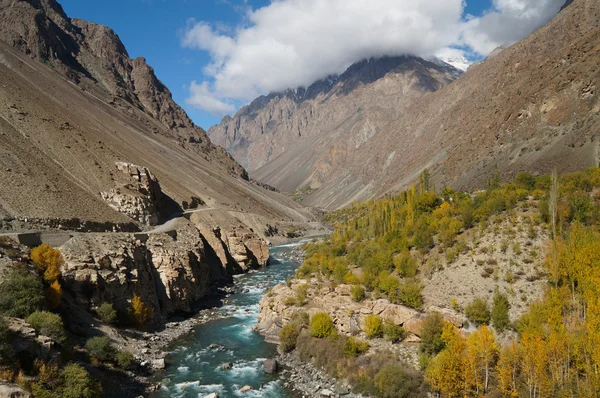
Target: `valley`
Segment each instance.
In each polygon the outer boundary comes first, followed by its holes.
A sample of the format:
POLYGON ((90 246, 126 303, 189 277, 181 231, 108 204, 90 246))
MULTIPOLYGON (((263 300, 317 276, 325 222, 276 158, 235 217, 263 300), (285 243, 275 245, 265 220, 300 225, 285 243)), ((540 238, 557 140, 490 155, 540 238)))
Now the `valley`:
POLYGON ((0 0, 0 398, 196 397, 443 398, 468 397, 597 397, 600 390, 600 271, 600 99, 600 2, 588 0, 475 4, 472 0, 397 4, 282 0, 259 6, 248 2, 169 2, 167 17, 164 2, 120 3, 106 1, 106 11, 71 0, 0 0), (319 43, 304 43, 324 26, 329 27, 319 43), (118 32, 94 21, 114 21, 118 32), (196 20, 190 10, 205 12, 196 20))

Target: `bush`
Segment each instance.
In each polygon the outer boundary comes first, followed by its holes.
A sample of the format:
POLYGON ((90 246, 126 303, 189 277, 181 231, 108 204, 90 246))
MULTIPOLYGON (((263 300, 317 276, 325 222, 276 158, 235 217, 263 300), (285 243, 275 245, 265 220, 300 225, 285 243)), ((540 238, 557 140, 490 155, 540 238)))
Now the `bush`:
POLYGON ((356 357, 368 351, 370 347, 368 343, 362 340, 351 337, 344 340, 343 351, 346 356, 351 357, 356 357))
POLYGON ((96 311, 101 320, 106 323, 111 324, 115 323, 117 319, 117 313, 114 309, 112 304, 105 302, 100 305, 96 311))
POLYGON ((469 320, 477 326, 484 324, 489 324, 491 317, 490 311, 487 303, 488 302, 481 298, 475 298, 470 304, 465 307, 465 314, 469 320))
POLYGON ((8 326, 6 319, 0 314, 0 361, 6 360, 10 347, 11 332, 8 326))
POLYGON ((300 333, 300 329, 293 323, 290 322, 283 326, 279 333, 280 347, 283 352, 290 352, 294 350, 296 346, 297 339, 300 333))
POLYGON ((510 321, 509 314, 510 304, 507 297, 503 294, 498 291, 496 291, 494 295, 493 302, 493 306, 491 314, 491 318, 493 326, 498 332, 502 332, 510 327, 510 321))
POLYGON ((425 353, 430 355, 434 355, 441 351, 446 346, 442 338, 442 333, 444 325, 444 320, 441 314, 437 312, 433 312, 426 317, 421 326, 421 341, 420 350, 425 353))
POLYGON ((368 338, 375 338, 382 337, 383 333, 383 327, 381 318, 379 316, 370 314, 365 317, 363 329, 366 334, 368 338))
POLYGON ((404 277, 413 277, 417 274, 418 268, 417 260, 413 257, 412 257, 408 251, 404 251, 392 259, 396 269, 399 276, 404 277))
POLYGON ((36 311, 43 309, 45 301, 43 284, 40 279, 33 274, 23 269, 19 269, 11 272, 6 279, 0 286, 0 311, 6 315, 12 317, 24 318, 36 311))
POLYGON ((402 326, 396 324, 390 321, 386 320, 383 324, 383 335, 385 339, 394 343, 401 341, 405 338, 406 334, 402 326))
POLYGON ((100 337, 94 337, 90 339, 86 342, 85 347, 91 357, 96 360, 100 362, 108 362, 113 360, 115 353, 115 351, 109 338, 105 336, 100 337))
POLYGON ((408 370, 409 366, 391 365, 384 365, 376 375, 374 380, 379 392, 378 396, 385 398, 406 398, 420 396, 422 387, 419 377, 408 370))
POLYGON ((351 298, 356 302, 360 302, 364 300, 366 296, 364 287, 360 285, 353 285, 350 290, 351 298))
POLYGON ((44 278, 47 282, 51 283, 57 280, 60 276, 60 268, 64 261, 62 256, 59 250, 53 248, 46 244, 43 244, 31 250, 31 258, 37 267, 38 271, 44 278))
POLYGON ((334 332, 335 328, 332 320, 327 313, 319 312, 312 317, 310 321, 310 325, 311 335, 318 338, 325 338, 331 336, 334 332))
POLYGON ((134 357, 132 353, 126 350, 120 350, 115 354, 115 359, 117 364, 120 368, 125 370, 129 369, 133 366, 135 362, 134 357))
POLYGON ((422 293, 423 287, 419 280, 408 280, 400 285, 398 289, 398 296, 399 300, 402 304, 415 309, 420 309, 423 305, 424 301, 422 293))
POLYGON ((60 377, 62 385, 59 389, 59 393, 57 395, 64 398, 93 398, 100 397, 101 393, 101 388, 99 384, 94 381, 83 367, 77 364, 68 364, 61 373, 60 377))
POLYGON ((59 315, 45 311, 37 311, 26 317, 26 322, 30 324, 33 329, 35 329, 38 334, 50 337, 57 342, 62 344, 66 341, 67 337, 61 317, 59 315))
POLYGON ((145 329, 152 318, 153 312, 151 308, 147 306, 137 294, 134 294, 132 299, 130 312, 136 324, 139 329, 145 329))

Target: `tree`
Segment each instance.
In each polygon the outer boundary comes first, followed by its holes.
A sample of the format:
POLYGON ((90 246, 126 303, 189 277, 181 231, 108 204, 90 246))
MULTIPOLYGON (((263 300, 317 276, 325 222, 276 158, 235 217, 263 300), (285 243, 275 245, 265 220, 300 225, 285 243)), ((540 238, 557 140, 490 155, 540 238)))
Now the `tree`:
POLYGON ((457 398, 463 395, 465 384, 465 378, 466 374, 464 364, 463 357, 465 353, 466 345, 465 340, 454 326, 448 323, 443 327, 442 339, 446 346, 432 361, 426 372, 426 378, 433 390, 438 391, 445 397, 452 398, 457 398))
POLYGON ((62 289, 60 284, 58 280, 55 280, 46 290, 46 298, 49 308, 53 310, 59 307, 61 302, 62 294, 62 289))
POLYGON ((434 355, 441 351, 446 346, 442 336, 443 329, 445 322, 442 316, 439 312, 432 312, 426 317, 421 326, 421 341, 420 350, 425 353, 430 355, 434 355))
POLYGON ((0 284, 0 311, 6 315, 13 317, 24 318, 36 311, 41 310, 44 306, 45 301, 43 284, 40 279, 33 274, 23 269, 17 269, 10 272, 5 281, 0 284))
POLYGON ((477 394, 483 393, 487 393, 489 387, 490 371, 498 353, 498 349, 493 332, 486 325, 482 325, 479 329, 471 334, 467 341, 467 362, 471 364, 471 370, 470 375, 472 378, 472 383, 466 383, 469 385, 475 386, 477 394))
POLYGON ((493 306, 491 314, 491 320, 494 327, 498 332, 502 332, 510 327, 510 321, 509 314, 510 304, 507 297, 503 294, 496 290, 493 300, 493 306))
POLYGON ((465 314, 469 320, 478 326, 485 324, 489 324, 491 316, 487 302, 483 299, 478 297, 473 300, 470 304, 465 307, 465 314))
POLYGON ((62 386, 59 390, 59 397, 64 398, 95 398, 100 397, 102 390, 100 385, 92 379, 85 369, 80 364, 68 364, 61 373, 60 376, 62 386))
POLYGON ((87 341, 85 347, 91 357, 95 359, 100 362, 106 362, 110 361, 114 359, 115 351, 110 339, 104 335, 100 337, 93 337, 87 341))
POLYGON ((509 345, 500 351, 499 359, 496 367, 499 389, 502 395, 509 398, 517 398, 519 395, 517 386, 518 376, 521 360, 519 353, 519 347, 516 341, 513 340, 509 345))
POLYGON ((139 329, 145 329, 152 318, 153 312, 151 308, 147 306, 137 294, 134 294, 131 303, 131 313, 139 329))
POLYGON ((43 244, 31 250, 31 258, 46 281, 51 283, 60 278, 61 273, 60 268, 64 262, 62 255, 59 250, 53 248, 46 244, 43 244))
POLYGON ((284 352, 292 352, 296 347, 296 343, 300 332, 299 328, 293 323, 291 322, 284 325, 281 329, 279 333, 280 348, 284 352))

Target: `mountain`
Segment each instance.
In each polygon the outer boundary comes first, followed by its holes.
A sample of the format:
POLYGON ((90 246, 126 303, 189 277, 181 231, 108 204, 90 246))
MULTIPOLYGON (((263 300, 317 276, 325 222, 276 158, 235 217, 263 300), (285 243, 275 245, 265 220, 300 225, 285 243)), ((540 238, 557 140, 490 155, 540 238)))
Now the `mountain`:
MULTIPOLYGON (((232 117, 226 116, 219 125, 210 128, 207 132, 214 143, 226 148, 238 162, 252 172, 299 144, 308 144, 305 157, 315 157, 324 148, 310 145, 317 144, 316 139, 332 142, 339 140, 351 140, 357 148, 386 123, 399 116, 408 105, 425 94, 436 90, 451 82, 460 72, 444 62, 435 63, 414 57, 402 56, 363 60, 352 65, 341 75, 334 75, 318 81, 306 88, 302 87, 260 97, 241 109, 232 117)), ((282 190, 292 191, 305 181, 288 181, 286 185, 270 179, 282 190)))
MULTIPOLYGON (((430 170, 432 184, 467 189, 482 187, 487 180, 498 171, 506 180, 523 170, 538 173, 547 172, 556 167, 560 173, 597 165, 600 124, 600 104, 597 91, 600 71, 600 3, 592 0, 578 0, 566 7, 548 24, 526 38, 469 69, 464 75, 434 92, 430 92, 400 106, 378 107, 367 119, 361 118, 367 108, 362 101, 355 104, 350 116, 340 121, 325 103, 316 103, 303 113, 302 126, 312 126, 319 120, 317 131, 328 131, 326 111, 338 136, 336 141, 325 134, 310 135, 310 140, 298 140, 284 148, 277 147, 276 155, 252 173, 259 180, 286 191, 304 188, 309 194, 302 203, 329 208, 337 208, 358 200, 396 191, 413 183, 426 168, 430 170)), ((252 141, 248 138, 256 135, 256 127, 237 117, 237 142, 252 141)), ((272 125, 273 136, 289 134, 289 126, 272 125)), ((390 86, 387 98, 400 98, 398 86, 390 86)), ((258 125, 264 126, 261 112, 255 112, 258 125)), ((264 114, 280 114, 271 107, 265 107, 264 114)), ((263 149, 267 151, 272 147, 266 142, 263 149)), ((346 101, 358 96, 351 93, 346 101)), ((212 139, 215 135, 212 129, 208 131, 212 139)), ((379 81, 383 87, 387 78, 379 81)))
POLYGON ((304 223, 315 218, 312 213, 287 198, 248 179, 246 171, 225 151, 211 143, 204 130, 194 124, 186 114, 173 100, 170 92, 143 58, 131 59, 117 34, 107 27, 68 17, 55 0, 0 0, 0 138, 0 230, 19 230, 52 228, 94 230, 133 230, 160 223, 186 208, 209 208, 220 212, 234 224, 249 224, 262 234, 267 222, 304 223))

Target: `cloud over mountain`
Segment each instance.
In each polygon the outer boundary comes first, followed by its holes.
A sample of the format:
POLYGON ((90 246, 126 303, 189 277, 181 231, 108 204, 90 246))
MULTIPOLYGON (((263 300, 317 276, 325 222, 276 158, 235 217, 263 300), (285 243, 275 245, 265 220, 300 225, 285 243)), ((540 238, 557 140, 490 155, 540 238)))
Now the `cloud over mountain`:
POLYGON ((548 21, 560 8, 565 0, 494 0, 493 8, 479 17, 465 16, 463 0, 412 0, 408 2, 393 0, 279 0, 259 9, 248 11, 245 24, 228 31, 201 21, 190 20, 182 35, 182 46, 207 51, 213 61, 203 69, 208 80, 190 85, 189 103, 198 108, 220 115, 233 111, 236 104, 246 102, 264 93, 283 90, 290 87, 306 86, 327 75, 343 72, 349 65, 363 58, 409 54, 425 57, 436 55, 466 51, 484 56, 500 45, 515 42, 548 21))

